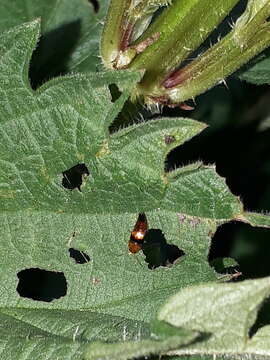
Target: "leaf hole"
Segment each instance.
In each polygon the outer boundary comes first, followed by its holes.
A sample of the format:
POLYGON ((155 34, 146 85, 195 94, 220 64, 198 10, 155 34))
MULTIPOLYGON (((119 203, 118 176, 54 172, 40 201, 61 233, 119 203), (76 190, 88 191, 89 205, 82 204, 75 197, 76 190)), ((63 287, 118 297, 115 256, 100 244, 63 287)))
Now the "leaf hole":
POLYGON ((114 103, 120 98, 121 94, 122 94, 117 85, 113 83, 108 86, 110 91, 111 96, 111 100, 113 104, 114 103))
POLYGON ((157 268, 161 266, 165 267, 170 266, 176 263, 181 257, 185 255, 184 251, 177 246, 173 244, 168 244, 164 235, 161 230, 157 229, 149 229, 144 237, 144 241, 142 247, 143 252, 145 256, 145 260, 148 264, 148 268, 152 270, 157 268))
POLYGON ((89 262, 90 260, 90 256, 84 252, 73 248, 69 248, 69 251, 70 257, 74 259, 77 264, 84 264, 89 262))
POLYGON ((84 163, 80 163, 63 172, 62 186, 66 188, 67 189, 72 190, 77 188, 80 192, 81 191, 81 187, 83 183, 83 180, 90 174, 88 169, 84 163))
POLYGON ((213 235, 208 257, 210 265, 214 266, 217 271, 224 274, 230 274, 233 276, 231 280, 238 280, 251 279, 263 277, 270 275, 270 265, 269 261, 270 245, 269 239, 270 235, 269 229, 258 227, 252 227, 251 225, 238 221, 231 221, 218 227, 214 235, 213 235), (222 265, 221 259, 223 263, 227 261, 227 259, 234 259, 238 265, 225 267, 220 270, 217 266, 222 265), (242 273, 238 278, 234 278, 234 274, 238 272, 242 273))
POLYGON ((100 6, 98 1, 96 0, 89 0, 89 1, 92 5, 95 13, 98 13, 100 6))
POLYGON ((25 297, 34 300, 39 301, 50 302, 55 299, 65 296, 67 292, 67 282, 65 276, 63 272, 57 272, 45 270, 37 268, 28 268, 30 269, 25 269, 17 273, 17 277, 19 278, 19 282, 17 287, 17 291, 21 297, 25 297))

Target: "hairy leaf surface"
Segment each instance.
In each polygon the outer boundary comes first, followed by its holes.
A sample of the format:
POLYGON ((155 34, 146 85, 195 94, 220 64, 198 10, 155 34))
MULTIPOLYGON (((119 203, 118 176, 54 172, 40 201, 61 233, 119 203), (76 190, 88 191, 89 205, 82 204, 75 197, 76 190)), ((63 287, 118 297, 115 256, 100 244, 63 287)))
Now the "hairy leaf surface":
POLYGON ((199 355, 210 354, 228 356, 232 358, 245 358, 249 356, 265 355, 270 356, 269 342, 265 339, 269 333, 269 326, 263 327, 250 339, 249 332, 256 319, 257 313, 262 303, 270 294, 270 277, 259 280, 250 280, 239 283, 231 284, 212 284, 189 287, 184 289, 170 299, 162 308, 159 313, 158 318, 168 322, 173 325, 208 333, 210 335, 208 340, 203 342, 197 342, 182 350, 178 350, 178 354, 194 355, 195 354, 199 355))
MULTIPOLYGON (((1 124, 0 165, 0 218, 1 230, 0 247, 2 262, 0 277, 0 312, 10 328, 26 340, 16 349, 4 326, 2 330, 2 353, 5 358, 22 358, 56 359, 81 358, 85 349, 84 344, 93 341, 115 342, 125 340, 136 340, 142 333, 147 341, 145 354, 152 353, 153 345, 149 339, 149 324, 166 298, 185 286, 215 280, 216 276, 207 259, 211 237, 220 223, 243 216, 242 204, 229 191, 224 180, 217 175, 214 168, 196 163, 165 174, 164 167, 167 154, 176 146, 180 145, 204 129, 205 125, 190 119, 161 118, 133 125, 111 134, 108 129, 120 111, 132 88, 141 79, 142 73, 127 72, 74 75, 53 79, 33 92, 28 79, 29 63, 39 35, 39 22, 35 21, 10 30, 0 36, 0 120, 1 124), (127 244, 139 212, 145 212, 152 233, 160 232, 168 244, 178 246, 185 254, 169 267, 161 266, 154 270, 149 269, 147 257, 141 252, 132 256, 128 254, 127 244), (38 269, 62 273, 66 280, 67 293, 51 302, 33 300, 19 295, 17 288, 19 282, 18 275, 24 269, 38 269), (63 172, 82 162, 88 167, 89 175, 82 182, 81 191, 62 187, 63 172), (86 253, 91 260, 82 265, 76 263, 68 252, 71 247, 86 253), (108 87, 115 83, 123 92, 113 103, 108 87), (38 345, 37 341, 47 344, 38 356, 33 352, 38 345)), ((156 351, 165 351, 172 348, 169 338, 156 351)), ((132 346, 130 356, 138 354, 139 345, 132 346)), ((187 341, 182 333, 178 345, 187 341)))

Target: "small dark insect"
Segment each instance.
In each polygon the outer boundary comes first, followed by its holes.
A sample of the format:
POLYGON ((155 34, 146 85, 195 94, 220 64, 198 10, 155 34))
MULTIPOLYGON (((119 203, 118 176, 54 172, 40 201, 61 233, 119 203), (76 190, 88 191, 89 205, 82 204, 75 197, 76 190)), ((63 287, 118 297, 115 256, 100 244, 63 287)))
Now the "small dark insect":
POLYGON ((235 273, 231 275, 231 280, 235 280, 242 276, 242 272, 238 271, 235 272, 235 273))
POLYGON ((168 145, 176 141, 176 140, 175 136, 171 135, 165 135, 164 140, 166 145, 168 145))
POLYGON ((235 272, 231 274, 229 273, 225 274, 218 278, 218 280, 225 281, 234 282, 232 281, 237 281, 237 279, 243 275, 242 272, 241 272, 236 269, 234 270, 235 272))
POLYGON ((130 239, 128 244, 129 250, 130 253, 134 254, 141 250, 144 240, 145 234, 147 233, 148 229, 148 225, 145 213, 140 213, 138 217, 137 221, 132 232, 131 231, 130 239))

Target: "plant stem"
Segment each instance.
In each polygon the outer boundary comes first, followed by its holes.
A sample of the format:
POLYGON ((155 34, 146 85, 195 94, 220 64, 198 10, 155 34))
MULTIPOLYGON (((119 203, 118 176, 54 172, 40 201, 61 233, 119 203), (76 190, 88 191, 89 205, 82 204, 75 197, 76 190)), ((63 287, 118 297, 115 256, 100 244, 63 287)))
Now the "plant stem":
POLYGON ((155 33, 160 33, 159 39, 149 47, 141 54, 135 57, 129 68, 136 70, 141 69, 146 70, 146 74, 141 83, 139 89, 143 93, 159 93, 160 86, 162 82, 169 73, 173 71, 206 39, 209 34, 224 18, 239 0, 209 0, 205 1, 199 0, 177 0, 163 12, 138 41, 141 41, 155 33))
POLYGON ((205 41, 208 36, 229 13, 233 7, 237 4, 238 0, 117 0, 111 0, 110 6, 103 34, 101 46, 101 52, 104 64, 108 68, 120 69, 125 68, 144 71, 144 76, 132 94, 132 99, 143 96, 145 103, 157 103, 171 105, 182 104, 183 108, 189 108, 183 102, 200 94, 220 82, 224 82, 226 77, 230 75, 242 65, 270 45, 270 24, 268 20, 270 15, 270 0, 249 0, 245 11, 234 25, 230 33, 209 49, 186 65, 189 56, 205 41), (161 5, 169 5, 155 20, 141 36, 141 34, 148 25, 154 11, 161 5))
POLYGON ((218 43, 208 50, 202 55, 188 65, 173 74, 163 82, 165 90, 170 100, 174 103, 182 102, 186 100, 194 97, 210 88, 216 84, 225 81, 224 79, 256 55, 269 46, 270 42, 270 23, 265 21, 270 14, 270 3, 268 2, 265 6, 258 11, 252 19, 248 18, 245 23, 240 20, 236 23, 233 30, 218 43))
POLYGON ((126 40, 122 38, 127 36, 128 29, 128 25, 126 19, 128 10, 130 6, 131 0, 117 0, 115 1, 111 1, 110 4, 103 31, 101 42, 101 49, 100 49, 103 62, 106 68, 114 68, 113 64, 118 55, 121 48, 121 43, 126 40))
POLYGON ((163 6, 167 5, 169 0, 111 0, 103 32, 101 43, 101 54, 105 67, 110 69, 113 68, 119 69, 127 67, 136 54, 136 51, 130 47, 134 39, 138 38, 148 26, 151 20, 153 13, 157 10, 159 6, 163 6))

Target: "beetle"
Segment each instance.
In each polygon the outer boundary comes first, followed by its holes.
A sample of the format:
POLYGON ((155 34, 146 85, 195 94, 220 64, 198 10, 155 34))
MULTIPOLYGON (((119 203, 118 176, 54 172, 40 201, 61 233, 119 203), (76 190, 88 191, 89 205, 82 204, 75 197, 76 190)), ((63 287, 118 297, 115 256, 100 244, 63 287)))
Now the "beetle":
POLYGON ((134 254, 141 250, 144 240, 146 234, 148 230, 148 224, 147 219, 145 213, 139 213, 139 215, 134 227, 133 231, 131 232, 130 239, 128 243, 129 252, 133 254, 134 254))

